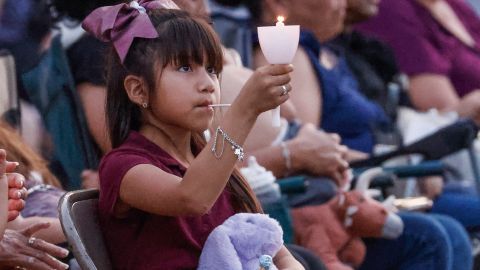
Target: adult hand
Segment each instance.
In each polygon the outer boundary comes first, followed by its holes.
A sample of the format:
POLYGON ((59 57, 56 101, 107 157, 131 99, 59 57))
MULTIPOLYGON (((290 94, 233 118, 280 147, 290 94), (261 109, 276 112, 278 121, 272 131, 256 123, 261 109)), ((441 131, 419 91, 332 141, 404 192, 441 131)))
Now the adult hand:
POLYGON ((9 268, 23 268, 31 270, 69 269, 67 265, 59 261, 54 257, 64 258, 68 255, 68 251, 40 239, 38 239, 31 236, 38 231, 49 227, 49 223, 38 223, 22 231, 6 230, 3 238, 0 242, 0 269, 9 268))
POLYGON ((442 193, 444 185, 443 181, 443 177, 439 176, 428 176, 430 177, 425 177, 421 179, 418 181, 421 193, 429 198, 433 200, 439 195, 442 193))
POLYGON ((99 176, 98 171, 90 170, 83 170, 81 175, 82 183, 82 188, 87 189, 94 188, 98 189, 99 187, 99 176))
POLYGON ((319 130, 312 124, 308 123, 303 126, 296 137, 289 142, 289 148, 291 152, 292 166, 295 171, 304 171, 316 176, 324 176, 329 177, 335 181, 337 185, 342 186, 347 181, 349 164, 345 159, 348 151, 347 147, 340 144, 340 137, 336 134, 330 134, 319 130))

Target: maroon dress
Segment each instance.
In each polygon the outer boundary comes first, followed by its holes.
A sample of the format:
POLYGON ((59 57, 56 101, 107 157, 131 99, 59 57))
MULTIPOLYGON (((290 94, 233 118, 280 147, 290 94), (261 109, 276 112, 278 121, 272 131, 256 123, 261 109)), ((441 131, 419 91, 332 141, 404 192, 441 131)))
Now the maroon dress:
POLYGON ((235 213, 232 205, 231 194, 226 190, 222 193, 209 213, 200 217, 176 217, 155 215, 133 208, 126 217, 118 218, 113 215, 113 209, 119 195, 120 186, 122 179, 131 168, 140 164, 151 164, 158 167, 166 172, 182 177, 186 170, 181 164, 158 146, 137 132, 131 132, 126 141, 103 158, 100 167, 100 182, 101 186, 99 204, 100 223, 114 269, 164 269, 196 269, 203 245, 211 231, 235 213))

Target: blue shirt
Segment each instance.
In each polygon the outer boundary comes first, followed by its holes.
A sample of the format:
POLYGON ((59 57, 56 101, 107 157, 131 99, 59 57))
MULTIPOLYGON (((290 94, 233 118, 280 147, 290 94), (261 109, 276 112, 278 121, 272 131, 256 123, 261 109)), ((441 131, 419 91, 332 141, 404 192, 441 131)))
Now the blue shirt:
POLYGON ((348 67, 345 59, 342 54, 338 53, 338 64, 329 70, 320 63, 319 57, 322 46, 310 32, 301 32, 300 45, 306 52, 314 70, 322 90, 322 111, 321 128, 328 132, 334 132, 339 134, 342 139, 342 143, 353 149, 369 153, 371 153, 374 145, 374 139, 372 127, 389 121, 381 107, 375 103, 367 99, 361 92, 356 79, 348 67))

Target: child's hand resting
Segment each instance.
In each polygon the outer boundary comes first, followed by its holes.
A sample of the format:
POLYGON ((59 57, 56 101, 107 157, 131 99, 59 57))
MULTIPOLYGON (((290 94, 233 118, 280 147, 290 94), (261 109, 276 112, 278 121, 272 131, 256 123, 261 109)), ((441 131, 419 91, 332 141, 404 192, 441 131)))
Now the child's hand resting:
POLYGON ((289 83, 291 79, 289 73, 293 71, 293 66, 289 64, 290 65, 269 65, 261 67, 256 70, 245 84, 235 102, 241 103, 242 108, 246 110, 252 110, 253 113, 257 115, 265 111, 273 109, 288 100, 289 96, 288 92, 292 91, 289 83))

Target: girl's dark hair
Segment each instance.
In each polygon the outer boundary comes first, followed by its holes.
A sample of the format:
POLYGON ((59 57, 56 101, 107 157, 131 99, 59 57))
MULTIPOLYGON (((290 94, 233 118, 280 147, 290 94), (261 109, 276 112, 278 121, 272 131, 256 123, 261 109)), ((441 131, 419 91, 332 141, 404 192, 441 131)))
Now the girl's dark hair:
MULTIPOLYGON (((158 73, 169 64, 179 65, 188 65, 194 63, 201 65, 206 63, 220 73, 223 67, 223 54, 219 39, 209 24, 202 18, 193 16, 183 10, 173 10, 160 9, 148 11, 148 14, 159 35, 159 38, 151 39, 136 38, 131 46, 123 64, 112 48, 107 63, 107 88, 106 117, 109 134, 113 149, 120 146, 126 139, 131 130, 139 130, 141 123, 141 112, 138 105, 133 103, 129 98, 124 88, 124 79, 130 74, 143 78, 150 92, 154 91, 158 73)), ((237 211, 259 212, 261 209, 250 188, 238 171, 234 170, 233 176, 228 185, 235 198, 235 207, 237 211)), ((206 143, 201 134, 193 134, 192 141, 197 150, 202 150, 206 143)))

